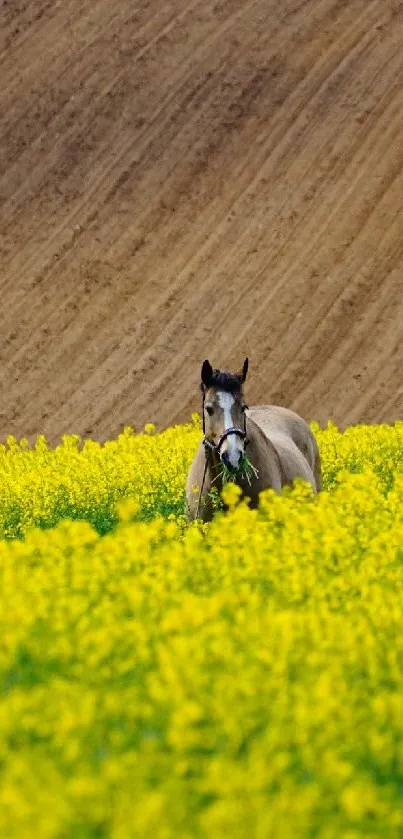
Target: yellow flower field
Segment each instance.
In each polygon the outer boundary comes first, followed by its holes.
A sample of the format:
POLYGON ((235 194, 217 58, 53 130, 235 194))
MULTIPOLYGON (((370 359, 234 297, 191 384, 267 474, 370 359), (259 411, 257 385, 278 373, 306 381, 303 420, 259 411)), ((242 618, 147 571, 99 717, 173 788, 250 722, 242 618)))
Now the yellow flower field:
POLYGON ((52 452, 41 437, 34 448, 11 439, 0 450, 0 679, 0 838, 17 839, 304 839, 402 839, 403 828, 403 425, 349 428, 343 435, 333 426, 316 431, 322 452, 325 491, 315 499, 301 483, 281 497, 267 491, 257 512, 237 503, 237 488, 227 487, 228 514, 218 514, 210 526, 186 525, 182 517, 185 473, 201 433, 197 421, 156 435, 151 426, 142 434, 125 433, 103 446, 69 437, 52 452))

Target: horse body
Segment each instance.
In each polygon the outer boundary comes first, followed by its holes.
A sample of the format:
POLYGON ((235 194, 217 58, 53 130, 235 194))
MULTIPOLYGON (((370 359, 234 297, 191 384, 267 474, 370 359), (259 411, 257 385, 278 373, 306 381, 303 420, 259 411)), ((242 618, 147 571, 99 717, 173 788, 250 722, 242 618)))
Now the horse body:
MULTIPOLYGON (((322 489, 320 453, 316 439, 307 422, 292 410, 280 406, 270 405, 252 406, 247 412, 247 416, 257 424, 279 452, 283 453, 286 461, 291 457, 299 464, 299 468, 305 470, 307 463, 314 478, 313 488, 318 492, 322 489), (303 461, 298 457, 295 446, 303 457, 303 461)), ((311 474, 307 475, 304 479, 311 483, 311 474)))
POLYGON ((321 490, 321 467, 318 446, 310 427, 299 415, 283 407, 270 405, 259 405, 246 409, 242 396, 242 384, 246 376, 247 362, 242 375, 238 376, 238 390, 234 381, 237 377, 212 370, 209 363, 205 362, 202 369, 203 413, 206 405, 208 414, 203 414, 204 440, 199 446, 189 470, 186 485, 186 505, 189 518, 201 518, 205 521, 211 520, 213 513, 211 490, 214 486, 220 493, 222 486, 222 464, 237 463, 237 456, 242 454, 246 444, 248 457, 254 472, 247 477, 240 468, 234 467, 233 478, 252 508, 257 507, 259 494, 264 489, 271 488, 278 493, 297 478, 305 480, 316 493, 321 490), (232 409, 230 397, 222 399, 222 389, 232 396, 232 409), (205 367, 207 363, 211 369, 206 373, 205 367), (228 375, 228 391, 226 387, 226 375, 228 375), (220 413, 220 405, 226 406, 220 413), (240 428, 242 418, 244 430, 240 428))

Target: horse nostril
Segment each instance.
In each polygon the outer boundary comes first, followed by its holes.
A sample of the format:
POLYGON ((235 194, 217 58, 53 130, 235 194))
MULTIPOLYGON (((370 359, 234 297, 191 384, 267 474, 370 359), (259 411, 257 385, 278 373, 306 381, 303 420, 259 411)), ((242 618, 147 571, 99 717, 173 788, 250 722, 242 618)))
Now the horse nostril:
POLYGON ((224 452, 221 457, 223 464, 228 468, 230 468, 230 464, 229 457, 227 452, 224 452))

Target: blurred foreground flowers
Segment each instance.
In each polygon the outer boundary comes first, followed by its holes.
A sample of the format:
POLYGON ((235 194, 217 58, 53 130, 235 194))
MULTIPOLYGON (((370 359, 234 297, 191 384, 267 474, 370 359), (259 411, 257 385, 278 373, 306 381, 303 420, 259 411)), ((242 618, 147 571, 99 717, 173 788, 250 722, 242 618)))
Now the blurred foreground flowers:
POLYGON ((230 513, 218 516, 209 527, 186 526, 182 519, 184 476, 201 433, 196 423, 159 434, 129 432, 104 446, 69 437, 53 452, 41 438, 33 449, 12 440, 0 450, 0 680, 0 836, 18 839, 138 839, 271 839, 401 839, 403 828, 403 425, 351 428, 341 435, 334 426, 317 432, 323 458, 325 492, 315 499, 301 483, 281 497, 266 492, 256 513, 237 503, 236 489, 229 487, 230 513))

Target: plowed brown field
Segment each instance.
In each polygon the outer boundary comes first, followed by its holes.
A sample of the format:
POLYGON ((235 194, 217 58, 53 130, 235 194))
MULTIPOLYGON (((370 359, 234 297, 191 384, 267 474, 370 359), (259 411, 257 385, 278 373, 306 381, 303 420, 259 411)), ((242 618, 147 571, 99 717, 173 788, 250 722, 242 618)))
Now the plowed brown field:
POLYGON ((106 439, 126 426, 155 421, 159 427, 184 420, 198 407, 199 366, 205 355, 216 365, 232 368, 250 355, 249 402, 272 401, 293 407, 309 419, 335 419, 340 425, 360 421, 391 421, 403 413, 403 1, 386 0, 144 0, 136 4, 129 0, 3 0, 0 4, 0 262, 2 323, 0 335, 0 434, 33 435, 43 431, 52 442, 68 431, 106 439))

